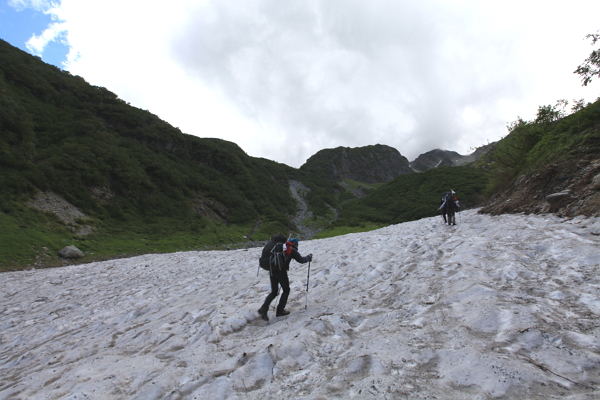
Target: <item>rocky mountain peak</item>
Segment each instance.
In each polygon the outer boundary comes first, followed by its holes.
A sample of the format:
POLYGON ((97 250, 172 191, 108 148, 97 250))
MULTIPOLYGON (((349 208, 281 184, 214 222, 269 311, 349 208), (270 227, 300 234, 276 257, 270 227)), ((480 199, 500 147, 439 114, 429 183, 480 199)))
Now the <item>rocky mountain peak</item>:
POLYGON ((422 154, 409 164, 412 169, 416 172, 423 172, 429 169, 444 166, 458 166, 475 161, 488 152, 493 145, 493 142, 492 144, 479 147, 472 153, 468 155, 462 155, 454 151, 439 149, 435 149, 422 154))
POLYGON ((390 181, 399 175, 414 172, 410 169, 408 160, 395 148, 385 145, 379 144, 355 148, 341 147, 321 150, 307 160, 300 168, 302 170, 326 176, 340 182, 345 179, 350 179, 366 183, 377 183, 390 181))

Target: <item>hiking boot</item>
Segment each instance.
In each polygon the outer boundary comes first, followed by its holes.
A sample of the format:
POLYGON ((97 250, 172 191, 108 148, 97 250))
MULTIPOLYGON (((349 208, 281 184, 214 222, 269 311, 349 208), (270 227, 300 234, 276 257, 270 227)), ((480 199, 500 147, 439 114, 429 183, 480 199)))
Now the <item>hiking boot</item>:
POLYGON ((262 308, 258 310, 258 312, 263 320, 268 321, 269 321, 268 314, 267 315, 267 310, 263 310, 262 308))
POLYGON ((290 314, 290 312, 286 310, 281 310, 283 311, 277 311, 276 316, 276 317, 285 316, 290 314))

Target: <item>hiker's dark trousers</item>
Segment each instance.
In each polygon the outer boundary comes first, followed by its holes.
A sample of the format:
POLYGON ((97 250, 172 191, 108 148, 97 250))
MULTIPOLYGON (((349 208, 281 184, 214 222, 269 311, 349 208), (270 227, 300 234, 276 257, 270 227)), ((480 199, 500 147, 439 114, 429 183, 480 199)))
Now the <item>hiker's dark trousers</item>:
POLYGON ((277 312, 280 312, 284 310, 286 305, 290 290, 289 279, 286 271, 281 271, 273 269, 270 274, 271 289, 271 293, 267 296, 263 305, 260 309, 268 310, 271 302, 277 297, 280 284, 283 292, 281 295, 277 308, 277 312))

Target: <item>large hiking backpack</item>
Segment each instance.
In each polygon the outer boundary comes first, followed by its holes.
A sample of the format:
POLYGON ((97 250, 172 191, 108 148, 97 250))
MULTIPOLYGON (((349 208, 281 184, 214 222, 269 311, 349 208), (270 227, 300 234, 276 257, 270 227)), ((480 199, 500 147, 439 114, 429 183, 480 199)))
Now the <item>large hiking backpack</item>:
POLYGON ((287 241, 287 238, 283 235, 277 234, 272 236, 270 241, 265 246, 259 259, 259 264, 262 269, 269 271, 273 269, 273 268, 281 270, 284 265, 286 260, 285 255, 291 254, 292 247, 292 243, 287 241))
POLYGON ((453 192, 444 192, 442 195, 442 201, 452 201, 453 197, 453 192))
POLYGON ((442 201, 446 203, 445 204, 444 210, 447 211, 454 211, 455 209, 454 198, 455 194, 454 190, 450 192, 444 192, 442 195, 442 201))
POLYGON ((444 192, 442 195, 442 201, 444 202, 444 206, 442 210, 442 214, 448 216, 448 225, 456 225, 456 218, 455 214, 457 209, 455 202, 455 197, 456 193, 453 190, 449 192, 444 192))

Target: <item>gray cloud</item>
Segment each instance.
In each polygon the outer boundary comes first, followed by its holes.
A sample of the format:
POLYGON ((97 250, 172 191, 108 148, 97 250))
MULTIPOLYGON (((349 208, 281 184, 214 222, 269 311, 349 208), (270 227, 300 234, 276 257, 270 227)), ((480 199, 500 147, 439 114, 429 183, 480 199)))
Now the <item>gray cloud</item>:
POLYGON ((502 102, 515 98, 521 94, 521 81, 515 77, 522 63, 513 53, 521 30, 489 27, 490 19, 470 11, 474 3, 465 2, 461 8, 442 2, 332 0, 290 1, 268 0, 248 2, 221 0, 197 6, 173 45, 173 56, 189 74, 222 92, 250 118, 273 127, 281 135, 275 140, 261 136, 266 155, 274 147, 289 154, 285 162, 296 167, 321 148, 341 146, 353 147, 379 143, 392 145, 411 160, 421 153, 438 147, 456 150, 459 142, 465 147, 484 144, 486 140, 498 136, 506 121, 498 110, 502 102), (298 145, 290 150, 289 143, 298 145))

